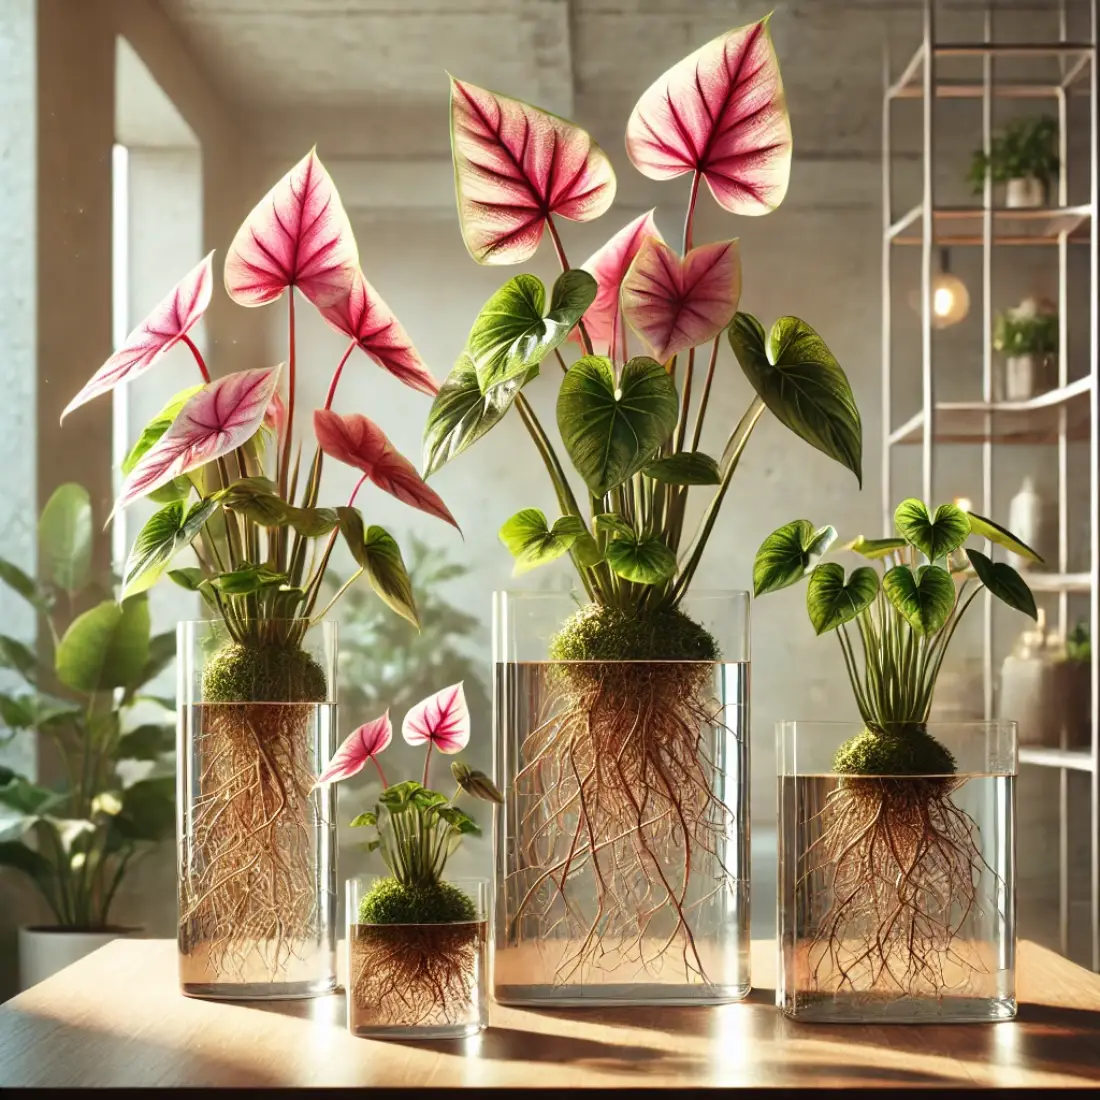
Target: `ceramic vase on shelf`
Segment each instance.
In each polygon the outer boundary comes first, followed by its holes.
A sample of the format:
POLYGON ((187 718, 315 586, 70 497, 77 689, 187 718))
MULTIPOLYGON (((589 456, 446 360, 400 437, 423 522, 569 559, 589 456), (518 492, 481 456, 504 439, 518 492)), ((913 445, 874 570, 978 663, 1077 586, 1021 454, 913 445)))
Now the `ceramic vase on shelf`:
POLYGON ((1006 184, 1005 195, 1005 208, 1040 208, 1046 205, 1046 187, 1043 181, 1034 177, 1027 177, 1008 180, 1006 184))
POLYGON ((326 622, 312 627, 305 619, 251 623, 246 635, 220 621, 181 623, 178 629, 178 836, 179 972, 182 991, 188 995, 235 999, 280 999, 321 995, 335 988, 335 854, 334 789, 313 787, 332 753, 336 728, 336 624, 326 622))
POLYGON ((347 881, 347 1027, 356 1037, 404 1039, 448 1039, 472 1036, 487 1026, 488 963, 490 931, 491 886, 486 879, 456 880, 447 883, 448 895, 461 899, 463 912, 422 923, 400 923, 382 919, 386 905, 375 903, 380 891, 393 878, 367 875, 347 881))
MULTIPOLYGON (((1025 475, 1020 488, 1010 502, 1008 525, 1018 538, 1042 555, 1047 541, 1044 527, 1045 515, 1044 502, 1035 485, 1034 479, 1029 475, 1025 475)), ((1008 558, 1011 565, 1019 571, 1034 570, 1034 564, 1028 559, 1010 552, 1008 558)))
POLYGON ((638 641, 634 624, 624 625, 622 647, 614 645, 614 613, 561 595, 496 593, 494 623, 494 746, 496 774, 505 796, 496 831, 497 888, 493 981, 495 999, 508 1004, 705 1004, 736 1000, 749 992, 749 862, 748 819, 749 597, 746 592, 696 593, 652 630, 649 659, 615 659, 638 641), (572 659, 578 637, 591 640, 599 630, 606 644, 599 660, 572 659), (668 659, 686 651, 685 640, 707 637, 711 660, 668 659))
POLYGON ((1049 390, 1053 383, 1053 356, 1043 353, 1025 353, 1007 356, 1004 361, 1002 377, 1000 381, 999 399, 1006 401, 1023 401, 1049 390))
POLYGON ((779 917, 780 963, 777 1004, 785 1014, 800 1021, 894 1023, 995 1021, 1015 1017, 1015 786, 1017 751, 1015 722, 930 723, 922 728, 953 755, 957 769, 951 774, 874 775, 836 774, 836 753, 864 732, 862 724, 783 721, 776 726, 779 773, 779 917))

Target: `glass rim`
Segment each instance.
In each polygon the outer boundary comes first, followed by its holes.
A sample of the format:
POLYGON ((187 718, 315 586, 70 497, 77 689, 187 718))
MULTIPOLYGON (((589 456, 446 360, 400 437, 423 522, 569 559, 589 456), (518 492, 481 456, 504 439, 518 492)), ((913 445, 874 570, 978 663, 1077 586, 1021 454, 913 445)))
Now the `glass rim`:
MULTIPOLYGON (((493 590, 493 595, 498 598, 502 596, 513 599, 540 601, 571 599, 580 593, 576 590, 553 592, 507 588, 493 590)), ((698 589, 690 588, 682 600, 690 600, 694 598, 751 600, 751 591, 746 589, 698 589)), ((586 603, 595 602, 586 599, 586 603)))
MULTIPOLYGON (((1006 729, 1010 727, 1018 727, 1018 719, 1005 719, 984 719, 934 720, 923 723, 904 723, 905 726, 921 725, 926 729, 962 729, 979 730, 1006 729)), ((867 729, 867 723, 857 720, 782 719, 775 722, 774 727, 777 732, 785 732, 793 730, 799 726, 807 728, 813 727, 829 730, 854 729, 867 729)))
MULTIPOLYGON (((392 874, 381 872, 364 872, 349 876, 344 880, 347 887, 364 883, 395 878, 392 874)), ((470 885, 482 885, 490 888, 493 880, 487 876, 466 875, 452 878, 446 877, 441 877, 440 882, 444 884, 458 885, 464 883, 470 885)))
MULTIPOLYGON (((339 625, 337 620, 327 618, 314 622, 310 616, 300 616, 298 617, 284 617, 272 618, 266 617, 259 621, 267 623, 312 623, 311 628, 339 625)), ((207 618, 205 619, 181 619, 177 621, 177 626, 182 627, 209 626, 225 626, 227 621, 223 618, 207 618)))

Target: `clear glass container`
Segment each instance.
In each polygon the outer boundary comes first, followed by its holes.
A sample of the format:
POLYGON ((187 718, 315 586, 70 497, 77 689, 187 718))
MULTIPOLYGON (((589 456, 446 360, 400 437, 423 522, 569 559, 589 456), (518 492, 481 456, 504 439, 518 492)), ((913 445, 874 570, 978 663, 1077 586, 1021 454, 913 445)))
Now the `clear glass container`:
POLYGON ((400 1039, 444 1039, 470 1037, 487 1026, 490 883, 484 879, 448 879, 450 885, 462 891, 474 903, 474 920, 445 923, 391 924, 360 922, 361 903, 377 883, 389 880, 389 876, 367 875, 347 880, 347 1025, 352 1034, 362 1037, 400 1039))
POLYGON ((235 639, 222 621, 182 622, 178 628, 178 776, 177 799, 179 976, 183 993, 194 996, 233 999, 289 999, 327 994, 335 988, 335 795, 332 785, 314 790, 314 781, 334 752, 337 724, 335 671, 337 631, 334 622, 313 626, 297 620, 257 623, 241 642, 235 639))
POLYGON ((974 1022, 1003 1020, 1015 1017, 1015 788, 1017 769, 1017 733, 1014 721, 927 724, 927 732, 955 756, 954 774, 895 776, 836 774, 832 763, 838 749, 865 729, 856 723, 784 722, 776 724, 779 777, 779 977, 776 1003, 789 1017, 812 1022, 974 1022))
POLYGON ((680 609, 718 642, 719 660, 550 661, 551 642, 580 603, 567 595, 496 593, 494 611, 494 767, 506 799, 495 822, 497 881, 493 981, 496 1000, 520 1005, 703 1004, 736 1000, 749 992, 749 596, 746 592, 696 593, 680 609))

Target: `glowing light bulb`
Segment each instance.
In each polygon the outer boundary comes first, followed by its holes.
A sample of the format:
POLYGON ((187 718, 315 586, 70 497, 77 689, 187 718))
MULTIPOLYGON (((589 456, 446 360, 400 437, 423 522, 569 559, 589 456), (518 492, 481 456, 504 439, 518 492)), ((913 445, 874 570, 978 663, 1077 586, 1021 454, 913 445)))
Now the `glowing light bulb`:
POLYGON ((954 295, 949 287, 940 286, 935 288, 933 292, 933 310, 936 316, 942 318, 949 316, 954 305, 954 295))
POLYGON ((968 512, 972 511, 972 502, 969 498, 960 496, 955 498, 954 503, 957 507, 963 511, 968 512))
POLYGON ((941 272, 934 276, 931 287, 932 301, 932 323, 935 328, 944 328, 958 323, 966 317, 969 311, 970 299, 968 290, 960 279, 948 273, 941 272))

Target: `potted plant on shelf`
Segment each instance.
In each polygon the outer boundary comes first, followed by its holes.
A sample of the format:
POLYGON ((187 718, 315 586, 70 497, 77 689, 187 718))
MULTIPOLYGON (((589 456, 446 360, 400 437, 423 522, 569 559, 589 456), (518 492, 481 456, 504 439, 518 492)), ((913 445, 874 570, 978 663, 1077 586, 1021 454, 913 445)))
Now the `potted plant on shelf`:
POLYGON ((178 394, 142 433, 123 466, 124 481, 114 510, 148 496, 162 505, 138 534, 126 563, 123 596, 139 593, 164 576, 201 596, 214 619, 179 626, 181 792, 179 831, 179 939, 182 988, 189 994, 238 998, 316 995, 335 986, 333 866, 323 855, 334 840, 331 810, 311 782, 329 755, 335 722, 335 627, 324 619, 343 590, 322 606, 318 596, 337 538, 343 536, 357 567, 347 584, 365 575, 382 602, 415 624, 415 602, 399 547, 384 528, 366 524, 354 503, 366 481, 414 507, 454 524, 447 506, 369 418, 333 410, 342 371, 358 347, 398 380, 429 395, 438 389, 401 325, 360 270, 357 245, 335 186, 313 151, 280 180, 245 219, 224 262, 226 291, 237 305, 256 308, 285 298, 288 333, 284 392, 278 391, 282 367, 251 369, 214 378, 190 334, 212 295, 212 253, 196 266, 91 379, 65 413, 152 367, 178 342, 190 349, 202 382, 178 394), (300 463, 296 302, 300 293, 348 343, 331 376, 324 405, 312 413, 315 447, 307 468, 300 463), (345 506, 321 505, 324 458, 351 465, 360 475, 345 506), (170 569, 174 558, 190 546, 195 563, 170 569))
POLYGON ((12 637, 0 636, 4 665, 22 680, 22 688, 0 695, 0 742, 30 738, 32 758, 40 740, 52 746, 63 777, 54 782, 40 783, 0 765, 0 816, 10 835, 0 842, 0 865, 20 871, 32 881, 50 911, 52 922, 19 928, 19 983, 24 990, 115 937, 141 930, 114 924, 111 911, 120 886, 141 855, 171 834, 174 819, 175 781, 171 760, 175 727, 162 722, 133 720, 143 704, 155 714, 170 706, 142 691, 172 661, 175 632, 151 637, 147 597, 142 593, 116 603, 109 586, 92 580, 92 507, 86 489, 71 482, 53 491, 38 523, 40 579, 34 580, 12 562, 0 561, 0 581, 34 608, 46 624, 37 652, 12 637), (94 602, 87 611, 75 616, 71 609, 94 602), (55 679, 59 694, 47 690, 55 679))
POLYGON ((895 511, 896 538, 857 539, 844 548, 882 563, 883 577, 867 564, 846 575, 840 563, 819 561, 836 538, 836 530, 798 519, 776 530, 761 546, 754 565, 754 589, 758 596, 788 587, 808 575, 807 610, 817 635, 836 632, 862 724, 802 722, 779 723, 781 980, 776 1003, 789 1015, 810 1020, 872 1019, 878 1022, 1002 1019, 1014 1015, 1014 830, 1015 722, 934 724, 930 719, 936 684, 959 623, 983 588, 1012 608, 1037 617, 1033 595, 1015 569, 963 544, 974 534, 1032 558, 1035 552, 995 522, 946 503, 931 513, 920 500, 908 499, 895 511))
POLYGON ((988 157, 984 150, 975 150, 968 176, 974 194, 982 195, 988 177, 996 184, 1005 183, 1005 207, 1010 208, 1042 208, 1048 201, 1050 182, 1059 170, 1060 163, 1056 148, 1058 124, 1054 117, 1043 114, 1016 118, 1008 123, 1001 134, 993 137, 988 157))
POLYGON ((496 608, 496 741, 507 797, 498 850, 501 869, 494 995, 509 1002, 724 1000, 747 993, 747 593, 701 598, 690 589, 744 448, 766 410, 807 442, 861 476, 861 423, 846 376, 820 335, 798 317, 782 317, 769 328, 739 308, 741 269, 737 239, 697 243, 693 227, 702 184, 728 213, 763 216, 781 204, 789 181, 791 134, 779 68, 766 20, 722 34, 668 71, 639 99, 625 131, 629 158, 651 180, 691 177, 681 250, 666 244, 650 211, 623 227, 579 269, 570 264, 558 220, 591 221, 611 207, 616 181, 609 160, 585 130, 526 103, 451 79, 452 146, 460 226, 467 249, 479 264, 515 264, 530 259, 547 232, 562 270, 549 294, 532 274, 515 275, 490 298, 473 324, 465 349, 432 405, 425 436, 426 477, 468 449, 514 407, 546 469, 560 516, 527 507, 504 522, 499 536, 515 557, 517 574, 567 555, 576 569, 583 601, 501 595, 496 608), (727 341, 756 394, 738 423, 724 426, 717 457, 702 448, 713 386, 725 386, 722 350, 727 341), (564 451, 583 484, 579 493, 527 392, 548 385, 560 368, 556 419, 564 451), (701 485, 712 495, 693 539, 684 539, 689 492, 701 485), (571 365, 562 353, 569 340, 581 354, 571 365))
POLYGON ((473 1035, 487 1024, 486 1003, 489 898, 487 881, 453 882, 444 879, 447 862, 464 837, 481 833, 476 821, 455 804, 463 793, 495 804, 504 801, 490 777, 456 760, 449 768, 457 786, 451 797, 428 788, 432 751, 455 755, 467 746, 472 726, 461 682, 422 700, 405 715, 401 732, 409 745, 426 747, 422 779, 388 784, 378 758, 393 736, 388 712, 356 729, 345 741, 317 782, 321 786, 350 778, 370 761, 376 767, 383 788, 374 810, 357 815, 350 825, 375 831, 367 850, 380 852, 388 874, 349 880, 347 897, 348 945, 347 1009, 349 1030, 363 1037, 446 1038, 473 1035))
POLYGON ((1055 379, 1055 362, 1059 346, 1059 318, 1056 307, 1049 300, 1027 297, 1014 307, 998 313, 995 322, 993 347, 1005 356, 1003 380, 1001 387, 1003 400, 1024 400, 1052 387, 1055 379))

